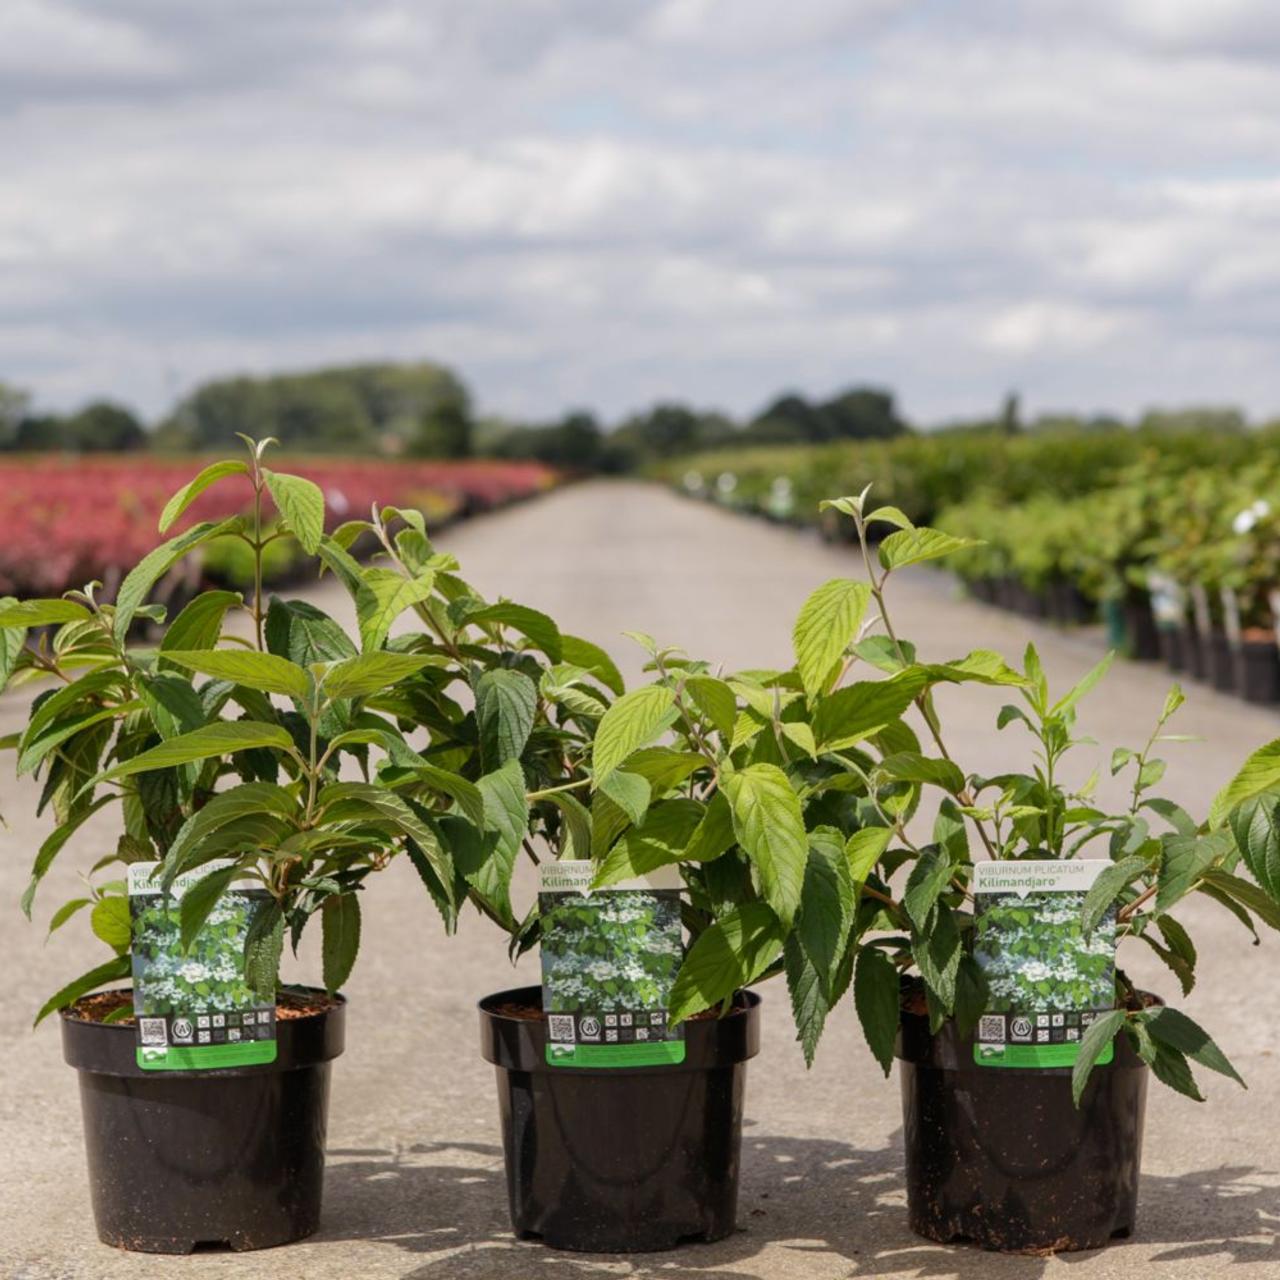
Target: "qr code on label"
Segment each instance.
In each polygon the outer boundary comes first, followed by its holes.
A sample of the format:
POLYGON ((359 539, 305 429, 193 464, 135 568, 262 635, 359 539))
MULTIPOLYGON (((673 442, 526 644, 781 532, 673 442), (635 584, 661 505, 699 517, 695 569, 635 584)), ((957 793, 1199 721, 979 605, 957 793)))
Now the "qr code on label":
POLYGON ((1005 1018, 1001 1015, 984 1015, 980 1018, 979 1033, 979 1041, 988 1043, 995 1042, 1003 1043, 1006 1039, 1006 1033, 1005 1018))
POLYGON ((139 1020, 140 1038, 143 1046, 163 1046, 167 1044, 167 1026, 164 1018, 152 1018, 144 1017, 139 1020))
POLYGON ((549 1015, 550 1037, 553 1041, 568 1042, 574 1042, 575 1036, 574 1016, 570 1015, 549 1015))

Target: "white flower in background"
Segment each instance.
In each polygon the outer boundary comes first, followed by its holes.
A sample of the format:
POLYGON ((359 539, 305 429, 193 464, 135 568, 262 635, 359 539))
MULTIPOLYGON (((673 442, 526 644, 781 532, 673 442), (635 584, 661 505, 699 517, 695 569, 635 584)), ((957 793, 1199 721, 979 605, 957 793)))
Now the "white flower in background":
POLYGON ((210 974, 208 968, 203 964, 192 962, 188 962, 179 969, 179 975, 186 981, 193 984, 204 981, 208 981, 210 974))
POLYGON ((1251 531, 1257 522, 1258 516, 1251 506, 1239 512, 1232 521, 1232 530, 1238 535, 1243 535, 1251 531))
POLYGON ((720 494, 727 496, 733 493, 737 486, 737 478, 734 473, 726 471, 721 473, 717 478, 716 487, 720 494))
POLYGON ((1251 510, 1260 519, 1266 518, 1270 514, 1272 509, 1270 503, 1264 499, 1259 499, 1253 503, 1251 510))
POLYGON ((686 490, 691 493, 698 493, 702 491, 703 487, 703 477, 699 471, 691 469, 684 474, 683 479, 683 485, 686 490))
POLYGON ((793 486, 791 479, 786 476, 779 476, 772 481, 771 488, 774 495, 780 498, 788 497, 792 494, 793 486))
POLYGON ((350 509, 350 501, 340 489, 332 488, 326 492, 326 502, 329 508, 337 515, 341 516, 346 514, 350 509))

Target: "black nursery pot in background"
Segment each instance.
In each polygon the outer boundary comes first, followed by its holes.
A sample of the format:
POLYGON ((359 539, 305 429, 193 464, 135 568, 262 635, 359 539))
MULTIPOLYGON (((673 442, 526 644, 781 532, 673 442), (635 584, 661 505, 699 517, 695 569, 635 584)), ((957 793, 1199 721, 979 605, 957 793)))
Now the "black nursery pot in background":
MULTIPOLYGON (((92 1201, 98 1236, 107 1245, 143 1252, 186 1254, 203 1245, 223 1245, 238 1251, 263 1248, 301 1239, 317 1230, 321 1207, 330 1064, 344 1049, 345 1001, 322 1012, 277 1021, 277 1059, 274 1063, 196 1072, 145 1071, 136 1064, 134 1026, 88 1021, 65 1010, 61 1018, 64 1059, 78 1070, 92 1201)), ((325 999, 320 991, 296 993, 325 999)))
POLYGON ((1161 637, 1158 633, 1148 594, 1144 591, 1129 591, 1123 602, 1123 609, 1127 641, 1128 655, 1135 660, 1154 660, 1166 655, 1161 637))
POLYGON ((1255 640, 1245 639, 1234 653, 1236 668, 1236 688, 1243 698, 1253 703, 1268 704, 1280 701, 1280 653, 1274 640, 1255 640))
POLYGON ((931 1036, 926 1015, 903 1011, 897 1048, 903 1103, 909 1222, 914 1232, 941 1243, 964 1241, 1004 1253, 1095 1249, 1132 1232, 1136 1213, 1148 1071, 1123 1036, 1116 1037, 1114 1062, 1095 1068, 1078 1110, 1072 1105, 1070 1068, 1027 1069, 978 1066, 973 1060, 973 1036, 961 1036, 951 1021, 931 1036))
POLYGON ((1184 630, 1178 627, 1161 626, 1156 630, 1160 656, 1171 673, 1179 673, 1187 670, 1186 640, 1184 630))
POLYGON ((759 1049, 759 996, 750 992, 739 995, 736 1009, 727 1016, 686 1022, 686 1058, 680 1065, 602 1069, 547 1065, 545 1019, 522 1016, 512 1010, 541 1010, 541 988, 530 987, 496 993, 480 1003, 482 1056, 496 1067, 511 1218, 517 1236, 540 1239, 551 1248, 614 1253, 662 1250, 690 1241, 715 1241, 735 1230, 746 1063, 759 1049))
POLYGON ((1195 679, 1208 679, 1208 644, 1191 621, 1187 620, 1183 625, 1181 633, 1184 665, 1184 670, 1195 679))
POLYGON ((1234 650, 1224 630, 1214 629, 1210 634, 1207 641, 1207 677, 1215 690, 1225 692, 1237 692, 1237 670, 1234 650))

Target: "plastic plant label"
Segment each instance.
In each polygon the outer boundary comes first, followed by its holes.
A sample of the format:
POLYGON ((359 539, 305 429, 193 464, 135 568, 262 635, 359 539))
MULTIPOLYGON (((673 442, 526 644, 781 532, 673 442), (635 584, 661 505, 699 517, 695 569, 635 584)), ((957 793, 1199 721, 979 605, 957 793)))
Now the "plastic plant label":
POLYGON ((179 904, 185 891, 209 873, 231 864, 217 860, 176 878, 167 897, 162 890, 158 862, 133 863, 127 869, 132 938, 132 970, 138 1065, 148 1071, 196 1071, 274 1062, 277 1054, 275 1003, 263 1003, 244 980, 244 945, 253 916, 268 896, 256 880, 237 881, 219 898, 189 949, 183 950, 180 933, 179 904))
MULTIPOLYGON (((973 1058, 979 1066, 1022 1068, 1069 1067, 1075 1063, 1083 1034, 1098 1015, 1115 1007, 1116 920, 1113 907, 1087 936, 1080 925, 1085 896, 1101 872, 1113 864, 1105 859, 1000 861, 975 863, 972 886, 975 905, 974 957, 985 973, 990 992, 987 1010, 979 1018, 973 1058)), ((1111 1061, 1115 1050, 1109 1045, 1097 1061, 1102 1065, 1111 1061)))
POLYGON ((596 889, 590 887, 599 865, 587 860, 565 860, 540 866, 541 957, 543 1002, 548 1028, 546 1059, 551 1066, 605 1068, 677 1064, 685 1060, 684 1028, 668 1026, 669 995, 684 952, 680 905, 680 879, 675 867, 662 868, 644 877, 596 889))

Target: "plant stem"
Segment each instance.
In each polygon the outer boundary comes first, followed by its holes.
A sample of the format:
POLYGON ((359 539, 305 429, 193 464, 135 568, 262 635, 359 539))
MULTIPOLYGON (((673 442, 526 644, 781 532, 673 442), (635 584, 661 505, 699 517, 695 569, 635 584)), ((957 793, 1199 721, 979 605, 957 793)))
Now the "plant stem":
POLYGON ((571 791, 589 785, 591 779, 584 778, 565 784, 526 793, 526 801, 533 802, 564 792, 571 791))

